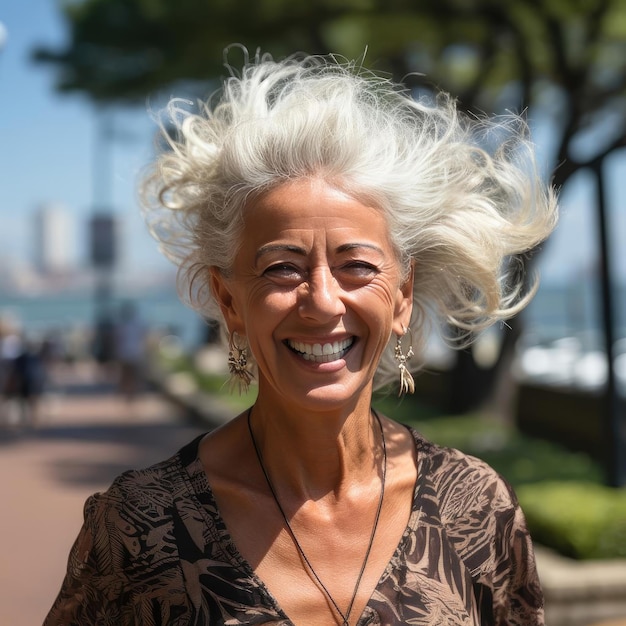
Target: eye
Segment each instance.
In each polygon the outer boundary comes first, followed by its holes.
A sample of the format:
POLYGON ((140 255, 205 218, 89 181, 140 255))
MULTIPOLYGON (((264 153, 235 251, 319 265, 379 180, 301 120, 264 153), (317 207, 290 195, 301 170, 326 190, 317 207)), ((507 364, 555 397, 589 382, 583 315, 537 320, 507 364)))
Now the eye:
POLYGON ((375 275, 379 273, 378 267, 371 263, 363 261, 350 261, 341 267, 342 271, 347 272, 356 276, 364 276, 375 275))
POLYGON ((301 282, 304 277, 304 271, 297 266, 287 263, 276 263, 268 267, 263 271, 263 275, 272 279, 285 282, 301 282))
POLYGON ((355 284, 366 284, 373 280, 379 273, 379 268, 374 264, 364 261, 352 261, 345 263, 339 267, 339 274, 344 282, 355 284))

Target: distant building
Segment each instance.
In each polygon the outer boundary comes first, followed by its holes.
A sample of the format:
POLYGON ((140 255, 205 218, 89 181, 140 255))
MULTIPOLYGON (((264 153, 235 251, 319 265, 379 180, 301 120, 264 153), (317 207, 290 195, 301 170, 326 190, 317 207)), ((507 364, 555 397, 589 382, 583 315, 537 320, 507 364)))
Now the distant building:
POLYGON ((44 204, 36 211, 34 227, 35 239, 35 266, 42 274, 63 274, 74 268, 75 262, 75 251, 74 224, 68 211, 64 206, 56 204, 44 204))

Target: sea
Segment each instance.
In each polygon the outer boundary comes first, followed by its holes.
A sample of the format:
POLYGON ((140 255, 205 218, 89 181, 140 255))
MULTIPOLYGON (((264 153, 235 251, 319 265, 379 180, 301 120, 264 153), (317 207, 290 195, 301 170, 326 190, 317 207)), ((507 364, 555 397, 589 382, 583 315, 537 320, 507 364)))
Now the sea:
POLYGON ((48 335, 90 334, 99 321, 106 317, 114 319, 124 305, 131 303, 147 329, 157 334, 172 335, 178 337, 187 350, 191 350, 203 341, 207 332, 207 324, 201 316, 192 309, 182 303, 173 284, 171 288, 162 286, 152 289, 127 290, 111 294, 105 299, 91 289, 34 295, 0 293, 0 319, 19 327, 27 337, 38 340, 48 335))
MULTIPOLYGON (((597 286, 589 283, 578 283, 569 285, 543 285, 524 313, 524 332, 519 344, 519 353, 515 367, 520 378, 593 389, 605 385, 608 369, 602 329, 602 310, 597 286)), ((49 333, 82 335, 88 337, 102 313, 102 303, 92 291, 86 289, 33 295, 0 293, 0 320, 11 320, 17 323, 28 336, 42 337, 49 333)), ((176 337, 185 350, 192 351, 206 340, 208 329, 207 323, 193 310, 181 302, 174 287, 161 285, 157 287, 114 293, 105 305, 110 316, 124 304, 132 301, 146 327, 158 334, 176 337)), ((626 284, 613 290, 614 336, 614 367, 620 392, 626 396, 626 284)), ((487 334, 485 344, 497 342, 497 336, 487 334)))

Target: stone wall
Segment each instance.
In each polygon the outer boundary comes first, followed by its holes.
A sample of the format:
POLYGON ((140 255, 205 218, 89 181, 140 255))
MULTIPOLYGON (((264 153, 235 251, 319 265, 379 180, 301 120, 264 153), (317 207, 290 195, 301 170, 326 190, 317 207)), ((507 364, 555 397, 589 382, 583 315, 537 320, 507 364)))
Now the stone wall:
POLYGON ((618 620, 610 623, 626 625, 626 560, 622 559, 595 561, 577 561, 563 557, 543 547, 536 548, 538 570, 545 596, 547 626, 590 626, 609 620, 618 620))

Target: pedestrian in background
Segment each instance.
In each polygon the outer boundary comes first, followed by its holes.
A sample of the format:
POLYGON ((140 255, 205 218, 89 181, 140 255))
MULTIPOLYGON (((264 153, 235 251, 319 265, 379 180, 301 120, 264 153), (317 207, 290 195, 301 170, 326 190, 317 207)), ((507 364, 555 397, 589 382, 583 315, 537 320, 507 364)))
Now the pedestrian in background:
POLYGON ((143 369, 145 365, 146 341, 146 328, 138 313, 136 306, 131 302, 126 302, 121 306, 119 318, 115 327, 115 357, 118 364, 118 389, 128 402, 133 401, 140 390, 143 380, 143 369))
POLYGON ((37 425, 39 418, 40 401, 44 390, 46 373, 40 350, 40 345, 22 334, 15 355, 8 362, 4 392, 6 401, 10 406, 12 402, 15 408, 16 424, 27 427, 33 427, 37 425))
POLYGON ((11 387, 13 386, 12 373, 14 360, 18 357, 22 349, 22 340, 17 323, 11 318, 4 316, 0 316, 0 424, 9 424, 13 417, 9 397, 12 393, 11 387))

